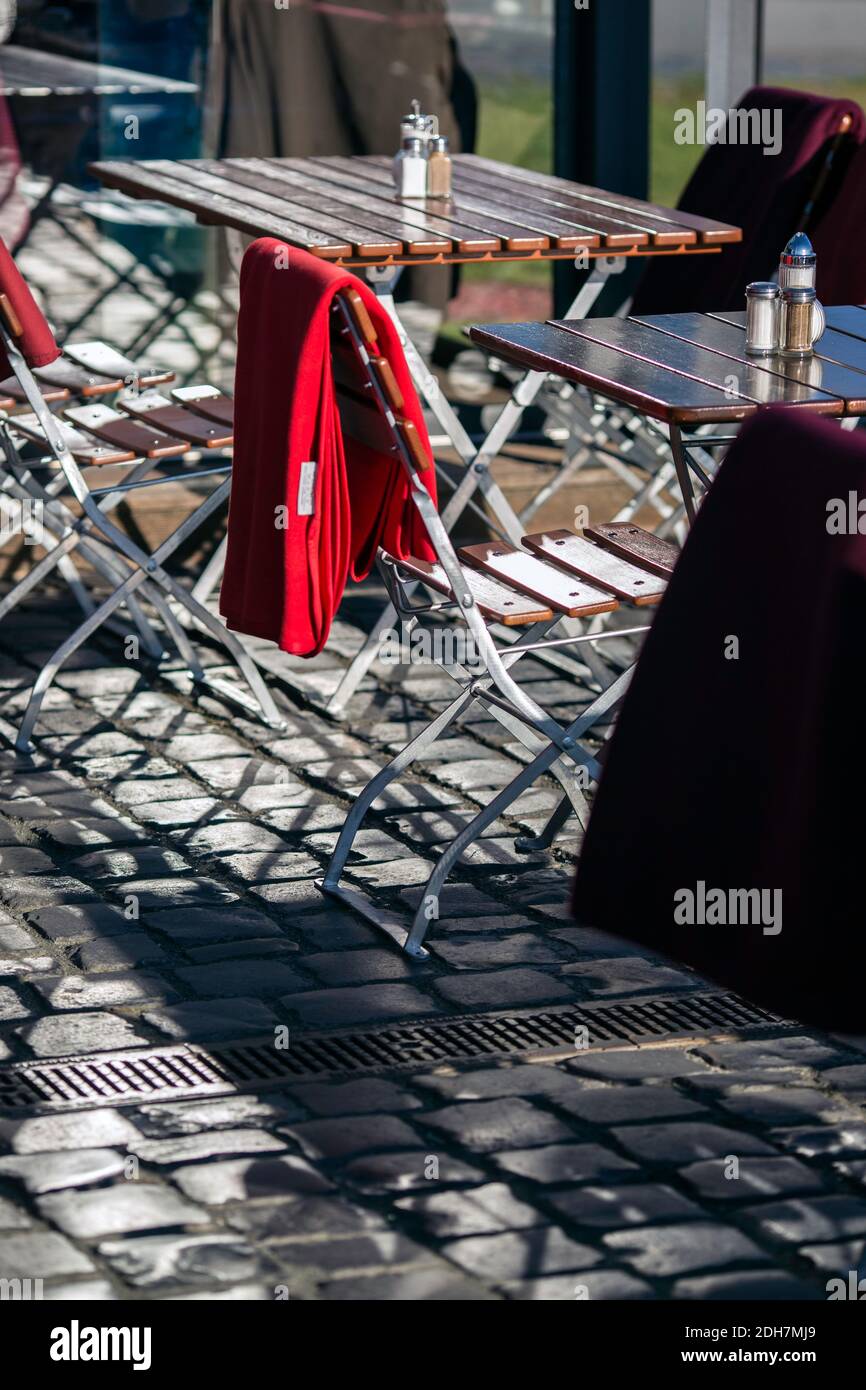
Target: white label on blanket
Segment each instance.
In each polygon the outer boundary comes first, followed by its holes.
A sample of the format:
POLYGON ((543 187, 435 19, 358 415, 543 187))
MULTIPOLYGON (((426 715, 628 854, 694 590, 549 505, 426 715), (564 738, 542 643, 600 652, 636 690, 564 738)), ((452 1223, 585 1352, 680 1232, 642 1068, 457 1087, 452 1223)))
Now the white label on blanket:
POLYGON ((309 516, 315 514, 315 484, 317 465, 316 461, 307 461, 301 463, 297 502, 297 515, 302 516, 309 516))

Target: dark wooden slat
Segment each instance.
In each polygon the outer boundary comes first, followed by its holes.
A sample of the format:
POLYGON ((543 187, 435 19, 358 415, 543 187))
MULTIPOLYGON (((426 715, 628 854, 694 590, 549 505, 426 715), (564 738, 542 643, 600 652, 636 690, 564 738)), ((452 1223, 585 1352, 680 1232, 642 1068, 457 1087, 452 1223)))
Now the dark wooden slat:
POLYGON ((669 578, 679 557, 679 551, 674 545, 630 522, 620 522, 587 527, 584 533, 603 547, 633 564, 665 579, 669 578))
MULTIPOLYGON (((0 382, 0 409, 10 409, 13 405, 25 402, 27 398, 21 386, 16 377, 11 376, 0 382)), ((66 388, 43 381, 38 383, 41 394, 46 402, 69 400, 71 392, 66 388)))
POLYGON ((217 424, 233 430, 234 401, 232 397, 219 392, 219 394, 200 397, 181 401, 189 410, 198 415, 217 424))
POLYGON ((565 206, 529 192, 529 184, 510 188, 503 180, 501 184, 458 171, 453 178, 456 198, 472 197, 481 201, 508 207, 518 206, 536 219, 549 220, 552 226, 563 224, 573 230, 597 236, 605 247, 616 249, 648 245, 652 238, 645 229, 629 225, 593 211, 588 205, 582 208, 565 206))
POLYGON ((650 580, 646 570, 640 569, 590 541, 567 530, 562 529, 524 536, 521 543, 534 553, 611 592, 621 599, 637 606, 656 604, 664 593, 665 583, 658 579, 650 580))
POLYGON ((711 387, 724 391, 729 389, 732 375, 736 378, 735 390, 737 395, 759 405, 782 403, 791 406, 805 406, 829 415, 842 415, 845 403, 837 397, 755 366, 741 364, 734 373, 728 360, 718 354, 632 321, 615 318, 584 321, 558 321, 557 325, 576 335, 638 357, 651 364, 684 374, 711 387))
MULTIPOLYGON (((550 243, 548 237, 541 235, 514 221, 511 208, 504 218, 500 212, 474 207, 470 208, 463 199, 454 199, 453 203, 456 212, 502 238, 507 250, 514 252, 527 252, 546 249, 550 243)), ((369 180, 372 188, 378 188, 383 194, 393 189, 391 173, 386 160, 379 161, 373 158, 316 157, 314 161, 317 167, 334 172, 357 172, 361 168, 365 179, 369 180)), ((598 245, 597 240, 588 239, 587 245, 598 245)))
POLYGON ((224 179, 238 188, 235 196, 262 206, 266 197, 274 211, 281 207, 295 216, 302 207, 307 218, 324 228, 326 219, 330 219, 327 228, 344 227, 365 238, 356 242, 357 254, 389 256, 403 253, 405 241, 411 239, 413 229, 395 219, 378 219, 358 214, 358 210, 324 192, 315 198, 302 186, 296 186, 275 176, 262 161, 254 160, 193 160, 183 162, 207 174, 224 179))
POLYGON ((115 412, 111 413, 111 418, 101 422, 95 421, 93 413, 101 408, 84 406, 69 409, 63 412, 76 427, 124 451, 131 450, 136 457, 159 458, 180 455, 189 449, 188 442, 175 439, 154 428, 149 428, 138 422, 115 412))
POLYGON ((752 367, 757 364, 763 372, 772 373, 785 380, 811 386, 838 397, 845 402, 846 413, 859 414, 866 410, 866 376, 815 355, 801 360, 786 359, 780 356, 755 359, 745 354, 745 330, 713 316, 697 313, 684 313, 669 315, 654 315, 629 319, 634 323, 641 323, 669 336, 710 350, 741 367, 752 367))
POLYGON ((104 184, 136 197, 160 201, 192 211, 201 222, 229 226, 253 236, 270 235, 331 259, 351 256, 353 249, 351 241, 326 235, 305 224, 255 211, 238 199, 208 194, 178 179, 154 173, 148 161, 133 163, 111 161, 92 163, 87 169, 104 184))
POLYGON ((505 174, 519 181, 548 188, 555 192, 563 187, 607 208, 627 210, 643 214, 650 213, 656 218, 695 230, 704 244, 719 244, 742 241, 742 231, 738 227, 675 209, 671 209, 622 194, 609 192, 586 185, 512 166, 476 155, 464 154, 456 157, 461 164, 489 169, 500 174, 505 174))
MULTIPOLYGON (((501 217, 513 217, 515 205, 519 207, 519 225, 546 236, 555 245, 564 249, 571 249, 591 243, 599 245, 600 235, 590 228, 583 229, 574 221, 559 217, 542 205, 528 209, 528 215, 523 212, 530 200, 527 196, 513 200, 506 193, 482 192, 457 187, 454 200, 456 208, 483 212, 488 210, 501 217)), ((628 245, 645 244, 648 238, 624 237, 621 241, 614 237, 604 239, 607 245, 628 245)), ((376 161, 387 171, 391 162, 385 157, 372 156, 372 160, 376 161)))
MULTIPOLYGON (((854 371, 866 373, 866 339, 857 338, 833 328, 827 328, 815 347, 816 356, 834 362, 854 371)), ((735 325, 744 333, 745 329, 745 310, 739 311, 720 311, 711 313, 708 317, 722 322, 735 325)))
POLYGON ((144 398, 129 398, 118 401, 119 409, 148 428, 152 426, 172 436, 187 441, 194 447, 207 448, 227 447, 233 443, 232 430, 219 425, 180 405, 170 403, 150 407, 144 398))
MULTIPOLYGON (((210 194, 240 199, 249 207, 282 218, 307 220, 321 233, 345 237, 350 240, 355 254, 362 256, 379 257, 401 254, 404 249, 402 240, 377 236, 353 219, 345 215, 345 209, 340 209, 337 216, 316 209, 312 210, 301 202, 293 201, 282 194, 278 197, 249 187, 240 188, 237 182, 209 171, 206 161, 185 160, 181 162, 167 161, 150 161, 151 167, 167 176, 181 178, 191 186, 210 194)), ((451 243, 443 242, 438 249, 451 250, 451 243)))
POLYGON ((71 393, 88 397, 111 393, 119 390, 125 385, 121 378, 110 378, 91 373, 66 358, 62 357, 46 367, 34 369, 34 374, 40 381, 67 389, 71 393))
POLYGON ((866 308, 859 306, 832 306, 825 308, 826 319, 829 327, 861 339, 866 338, 866 308))
POLYGON ((454 183, 459 195, 461 189, 474 190, 482 196, 489 195, 519 200, 520 207, 530 206, 534 209, 549 209, 552 213, 587 229, 598 231, 611 244, 646 244, 650 242, 660 246, 678 246, 697 243, 697 233, 685 227, 676 228, 660 221, 654 224, 635 213, 622 210, 620 214, 573 193, 559 192, 508 179, 490 172, 458 165, 455 170, 454 183))
POLYGON ((366 446, 379 452, 386 453, 392 452, 394 447, 394 437, 382 413, 376 405, 359 397, 352 392, 338 385, 336 394, 340 419, 344 432, 366 446))
POLYGON ((121 378, 124 385, 134 384, 140 389, 174 381, 175 374, 172 369, 152 363, 141 363, 131 359, 108 344, 97 340, 65 344, 64 354, 75 363, 98 376, 114 379, 121 378))
POLYGON ((459 558, 468 565, 512 586, 521 592, 571 617, 588 616, 617 609, 619 603, 611 594, 585 581, 580 583, 560 569, 518 548, 500 542, 487 542, 480 544, 461 548, 458 553, 459 558))
MULTIPOLYGON (((136 456, 128 450, 119 450, 98 444, 97 440, 59 417, 55 417, 56 424, 64 441, 77 461, 89 466, 98 465, 109 465, 132 461, 136 456)), ((16 431, 20 431, 26 438, 48 450, 50 447, 40 423, 36 415, 27 413, 16 416, 12 423, 16 431)))
POLYGON ((412 420, 398 417, 395 422, 395 427, 407 449, 416 469, 421 472, 427 471, 430 467, 432 461, 418 429, 412 420))
POLYGON ((434 210, 436 205, 428 202, 423 208, 399 202, 393 192, 374 193, 366 180, 354 175, 316 167, 310 159, 270 159, 264 160, 250 159, 221 161, 224 166, 242 166, 254 171, 260 168, 272 178, 296 189, 313 206, 319 206, 319 199, 332 199, 353 209, 359 220, 387 231, 395 224, 405 229, 399 234, 408 242, 417 237, 419 230, 435 236, 447 236, 463 254, 500 250, 501 239, 434 210))
POLYGON ((730 396, 691 377, 656 366, 641 359, 577 336, 551 324, 528 324, 473 326, 469 331, 470 338, 484 349, 511 362, 573 380, 652 417, 671 423, 736 422, 753 413, 757 407, 742 397, 730 396))
MULTIPOLYGON (((523 625, 552 618, 552 611, 486 575, 470 569, 463 569, 463 575, 467 588, 474 598, 480 611, 486 616, 507 626, 523 625)), ((411 557, 396 562, 403 571, 441 593, 454 597, 447 576, 441 565, 411 557)))

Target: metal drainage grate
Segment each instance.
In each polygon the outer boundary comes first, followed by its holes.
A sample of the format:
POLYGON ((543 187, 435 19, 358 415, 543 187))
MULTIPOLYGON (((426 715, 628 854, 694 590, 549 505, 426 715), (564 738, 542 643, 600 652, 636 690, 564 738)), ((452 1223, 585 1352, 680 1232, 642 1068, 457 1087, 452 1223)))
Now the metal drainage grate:
POLYGON ((12 1063, 0 1067, 0 1110, 126 1104, 270 1089, 294 1080, 334 1077, 390 1070, 421 1070, 440 1063, 557 1052, 564 1054, 680 1038, 702 1038, 784 1026, 787 1022, 730 994, 698 993, 679 997, 648 998, 607 1004, 566 1005, 542 1011, 474 1015, 358 1031, 292 1037, 288 1049, 276 1048, 273 1038, 207 1047, 192 1043, 46 1061, 12 1063), (575 1040, 579 1029, 586 1029, 581 1045, 575 1040))

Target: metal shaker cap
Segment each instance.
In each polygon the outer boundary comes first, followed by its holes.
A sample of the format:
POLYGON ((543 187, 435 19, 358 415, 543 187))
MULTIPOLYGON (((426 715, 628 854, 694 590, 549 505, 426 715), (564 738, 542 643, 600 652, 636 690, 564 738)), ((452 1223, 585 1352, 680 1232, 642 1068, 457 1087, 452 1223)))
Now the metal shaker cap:
POLYGON ((771 299, 779 296, 779 287, 777 283, 770 281, 756 281, 748 284, 746 288, 746 294, 750 297, 771 299))
POLYGON ((816 292, 814 288, 805 286, 785 287, 781 292, 781 299, 787 303, 799 303, 814 302, 817 298, 816 292))
POLYGON ((781 258, 781 264, 788 266, 812 266, 816 264, 816 255, 809 238, 804 232, 798 232, 791 237, 783 251, 781 258))
POLYGON ((401 146, 402 150, 412 154, 423 155, 425 151, 425 141, 419 136, 414 136, 408 135, 403 137, 401 146))
POLYGON ((433 152, 449 153, 449 141, 448 137, 443 135, 434 137, 428 142, 429 150, 433 152))

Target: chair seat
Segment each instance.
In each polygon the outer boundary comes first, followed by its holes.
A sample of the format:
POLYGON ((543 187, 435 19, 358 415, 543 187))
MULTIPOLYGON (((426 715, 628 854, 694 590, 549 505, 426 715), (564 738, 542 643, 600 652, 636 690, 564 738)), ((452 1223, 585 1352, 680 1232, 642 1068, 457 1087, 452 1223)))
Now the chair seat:
MULTIPOLYGON (((170 399, 152 388, 171 382, 175 375, 170 369, 136 363, 106 343, 96 341, 69 345, 57 361, 33 372, 46 403, 63 403, 62 414, 54 415, 61 435, 76 460, 88 466, 124 463, 139 458, 159 459, 178 456, 192 449, 223 449, 233 445, 233 399, 211 385, 201 384, 174 389, 170 399), (113 408, 96 399, 120 392, 134 382, 139 394, 121 396, 113 408), (78 396, 83 403, 75 404, 71 398, 78 396)), ((42 426, 31 410, 11 415, 10 426, 30 442, 49 447, 42 426)), ((11 411, 28 400, 17 378, 11 377, 0 384, 0 410, 11 411)))
MULTIPOLYGON (((487 618, 511 627, 552 619, 556 612, 572 617, 587 617, 617 609, 621 601, 644 607, 659 602, 679 552, 673 545, 630 523, 611 523, 586 529, 583 538, 566 529, 539 533, 522 538, 523 549, 496 541, 461 548, 458 553, 468 589, 487 618)), ((454 600, 454 592, 441 565, 410 557, 400 560, 388 555, 384 557, 404 573, 454 600)))

